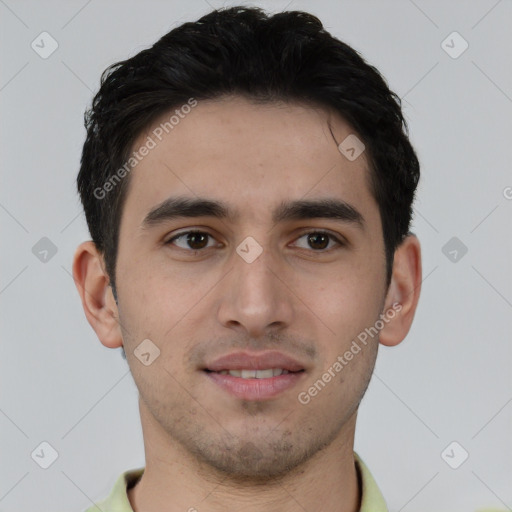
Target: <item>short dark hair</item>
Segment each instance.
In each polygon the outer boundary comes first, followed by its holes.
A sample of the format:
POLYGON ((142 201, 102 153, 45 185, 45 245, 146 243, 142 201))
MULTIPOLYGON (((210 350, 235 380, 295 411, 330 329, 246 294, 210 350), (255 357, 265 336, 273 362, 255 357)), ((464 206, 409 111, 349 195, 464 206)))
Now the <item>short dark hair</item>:
POLYGON ((102 74, 100 87, 84 117, 87 134, 83 149, 77 184, 92 240, 105 259, 106 270, 116 298, 115 271, 121 214, 130 177, 113 184, 112 179, 128 160, 135 140, 163 114, 194 99, 219 99, 225 96, 238 95, 263 103, 280 101, 305 103, 333 109, 348 122, 365 144, 365 153, 370 164, 370 189, 379 206, 385 247, 387 282, 390 282, 394 252, 409 232, 414 197, 420 173, 418 159, 408 139, 408 126, 402 114, 400 98, 388 88, 385 80, 376 68, 366 63, 357 51, 328 33, 318 18, 308 13, 299 11, 281 12, 270 16, 258 7, 236 6, 212 11, 195 22, 187 22, 167 33, 151 47, 126 60, 111 64, 102 74), (111 185, 107 195, 103 187, 110 179, 111 185))

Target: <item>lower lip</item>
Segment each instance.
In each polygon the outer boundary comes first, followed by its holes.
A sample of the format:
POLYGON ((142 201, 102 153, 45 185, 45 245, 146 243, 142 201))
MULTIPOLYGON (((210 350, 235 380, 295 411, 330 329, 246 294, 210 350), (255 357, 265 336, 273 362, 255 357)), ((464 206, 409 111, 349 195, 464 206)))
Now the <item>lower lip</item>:
POLYGON ((301 379, 305 372, 298 372, 285 374, 268 378, 259 379, 253 378, 245 379, 228 375, 212 372, 206 372, 207 376, 222 388, 236 397, 244 400, 259 401, 268 400, 293 387, 301 379))

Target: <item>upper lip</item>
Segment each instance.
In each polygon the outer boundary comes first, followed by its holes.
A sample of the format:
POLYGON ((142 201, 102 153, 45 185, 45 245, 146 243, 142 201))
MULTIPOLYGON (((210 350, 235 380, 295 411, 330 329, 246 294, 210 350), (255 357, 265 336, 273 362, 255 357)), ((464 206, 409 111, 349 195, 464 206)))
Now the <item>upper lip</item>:
POLYGON ((276 351, 268 351, 264 352, 253 353, 249 352, 234 352, 220 357, 208 364, 204 369, 217 372, 224 370, 237 370, 248 369, 259 370, 279 368, 284 370, 293 371, 297 371, 304 370, 304 365, 286 354, 276 351))

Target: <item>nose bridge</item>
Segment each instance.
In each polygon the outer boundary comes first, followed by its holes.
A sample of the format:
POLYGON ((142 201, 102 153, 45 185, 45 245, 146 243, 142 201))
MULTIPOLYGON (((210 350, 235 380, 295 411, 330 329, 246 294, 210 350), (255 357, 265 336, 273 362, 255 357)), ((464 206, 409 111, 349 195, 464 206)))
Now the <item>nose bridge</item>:
POLYGON ((287 288, 278 277, 280 264, 279 259, 275 258, 268 244, 260 244, 254 237, 247 237, 237 247, 232 259, 232 270, 226 283, 219 312, 219 320, 225 325, 234 323, 242 325, 253 334, 262 333, 272 324, 287 325, 291 322, 292 306, 289 292, 287 288))
POLYGON ((270 287, 274 284, 270 278, 277 271, 271 267, 276 265, 275 259, 272 254, 269 244, 262 246, 253 237, 247 237, 237 248, 236 253, 236 257, 234 257, 235 271, 238 281, 244 287, 244 293, 251 292, 255 295, 263 293, 265 294, 271 292, 270 287))
POLYGON ((267 238, 262 246, 254 237, 247 237, 237 248, 233 259, 234 267, 234 277, 236 281, 235 287, 238 291, 238 299, 240 303, 260 307, 264 304, 269 305, 275 298, 277 285, 275 275, 276 271, 272 267, 277 267, 267 238))

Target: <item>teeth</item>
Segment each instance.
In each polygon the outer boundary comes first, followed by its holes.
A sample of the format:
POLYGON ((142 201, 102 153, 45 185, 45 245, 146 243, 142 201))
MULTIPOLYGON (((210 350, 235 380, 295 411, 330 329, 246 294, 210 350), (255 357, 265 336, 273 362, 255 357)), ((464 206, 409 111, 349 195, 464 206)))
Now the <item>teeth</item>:
POLYGON ((225 375, 230 375, 234 377, 239 377, 245 379, 257 378, 258 379, 270 378, 275 376, 279 376, 283 374, 288 374, 290 371, 277 368, 272 369, 256 370, 251 369, 233 370, 223 370, 218 373, 225 375))
POLYGON ((267 369, 265 370, 259 370, 255 371, 255 378, 269 378, 273 377, 273 369, 267 369))

